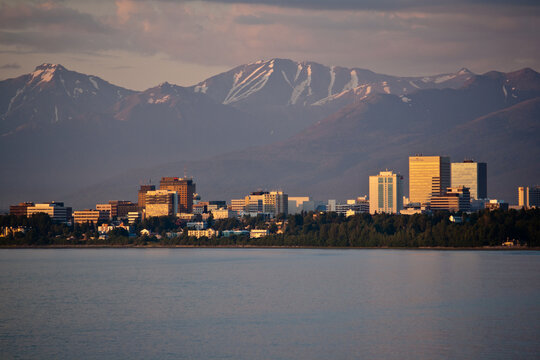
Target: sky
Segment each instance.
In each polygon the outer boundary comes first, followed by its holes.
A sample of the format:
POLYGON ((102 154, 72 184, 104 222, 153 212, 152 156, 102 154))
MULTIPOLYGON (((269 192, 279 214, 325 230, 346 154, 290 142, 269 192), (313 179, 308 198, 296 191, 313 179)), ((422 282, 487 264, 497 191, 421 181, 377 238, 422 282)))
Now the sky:
POLYGON ((299 61, 314 61, 327 65, 365 68, 380 73, 405 76, 429 75, 453 72, 465 67, 476 73, 495 70, 507 72, 527 67, 540 71, 540 1, 518 0, 274 0, 208 0, 204 1, 168 0, 51 0, 0 0, 0 80, 31 72, 40 63, 59 63, 71 70, 98 76, 114 84, 137 90, 143 90, 165 81, 184 86, 193 85, 211 76, 242 64, 264 59, 287 58, 299 61))

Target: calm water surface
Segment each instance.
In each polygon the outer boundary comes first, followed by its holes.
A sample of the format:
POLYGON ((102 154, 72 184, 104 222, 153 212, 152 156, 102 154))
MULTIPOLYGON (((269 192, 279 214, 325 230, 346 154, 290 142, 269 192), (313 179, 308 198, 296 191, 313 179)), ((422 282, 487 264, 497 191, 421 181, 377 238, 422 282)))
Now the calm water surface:
POLYGON ((0 359, 12 359, 296 359, 540 359, 540 252, 367 250, 225 249, 95 249, 30 250, 0 250, 0 359))

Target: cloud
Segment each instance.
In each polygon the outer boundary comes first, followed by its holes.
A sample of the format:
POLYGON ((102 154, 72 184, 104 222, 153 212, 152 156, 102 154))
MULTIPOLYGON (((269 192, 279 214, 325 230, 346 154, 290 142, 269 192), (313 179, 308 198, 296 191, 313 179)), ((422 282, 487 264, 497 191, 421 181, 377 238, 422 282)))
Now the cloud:
POLYGON ((5 64, 1 66, 0 65, 0 69, 19 69, 22 67, 19 64, 15 63, 8 63, 10 64, 5 64))
MULTIPOLYGON (((425 11, 440 9, 449 9, 458 6, 474 6, 479 5, 483 6, 524 7, 540 7, 540 3, 536 0, 514 0, 510 2, 506 0, 455 0, 451 1, 443 0, 203 0, 203 1, 216 3, 229 4, 263 5, 277 7, 318 10, 333 10, 386 11, 417 10, 421 9, 425 11)), ((179 2, 185 2, 185 0, 179 0, 179 2)), ((174 0, 163 0, 175 2, 174 0)))
POLYGON ((235 22, 239 24, 250 25, 265 25, 272 24, 275 22, 274 21, 268 18, 266 18, 254 15, 240 15, 235 18, 235 22))
POLYGON ((535 34, 540 33, 540 16, 536 2, 518 1, 519 6, 511 6, 501 1, 474 0, 458 0, 450 6, 446 2, 433 0, 399 1, 296 0, 288 1, 238 1, 218 0, 196 1, 158 1, 122 0, 107 3, 108 9, 100 12, 73 0, 63 0, 46 6, 41 3, 25 2, 0 6, 0 52, 8 50, 60 53, 89 53, 105 55, 113 51, 126 52, 125 64, 130 64, 129 53, 141 56, 162 56, 168 60, 210 66, 233 66, 255 60, 279 57, 300 60, 311 60, 327 64, 362 67, 381 72, 399 75, 418 75, 455 70, 464 66, 478 72, 494 69, 505 71, 525 66, 540 68, 540 50, 535 34))
POLYGON ((117 16, 119 20, 120 23, 123 24, 127 22, 136 11, 136 4, 134 1, 130 0, 117 0, 115 3, 117 7, 117 16))
POLYGON ((88 14, 79 12, 79 11, 50 3, 32 4, 22 3, 11 6, 6 4, 0 7, 0 29, 20 30, 29 29, 38 29, 52 31, 68 30, 73 31, 97 33, 106 33, 110 31, 109 27, 88 14))

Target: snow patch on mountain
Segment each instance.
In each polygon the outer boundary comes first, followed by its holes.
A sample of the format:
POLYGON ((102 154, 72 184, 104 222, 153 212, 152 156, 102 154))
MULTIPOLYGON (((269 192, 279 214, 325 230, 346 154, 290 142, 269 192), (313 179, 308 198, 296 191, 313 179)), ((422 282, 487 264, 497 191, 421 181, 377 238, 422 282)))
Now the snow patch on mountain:
POLYGON ((265 71, 261 69, 265 68, 265 64, 262 65, 240 82, 239 81, 244 71, 234 74, 234 82, 232 87, 223 102, 223 104, 229 104, 238 101, 247 97, 263 88, 271 74, 273 73, 273 60, 269 65, 269 70, 265 71))
POLYGON ((91 77, 88 77, 89 80, 95 88, 97 90, 99 90, 99 87, 96 81, 93 77, 89 76, 91 77))
POLYGON ((328 96, 330 96, 332 95, 332 91, 334 84, 336 75, 335 72, 335 66, 331 66, 330 69, 330 83, 328 89, 328 96))
POLYGON ((206 82, 205 82, 200 85, 195 86, 194 91, 197 93, 201 93, 206 94, 207 90, 208 90, 208 86, 206 82))
POLYGON ((297 81, 300 74, 303 68, 302 64, 300 63, 299 62, 297 66, 297 70, 294 80, 295 83, 297 81))
POLYGON ((9 113, 14 102, 17 98, 18 96, 24 92, 24 88, 21 88, 17 90, 15 95, 11 98, 7 109, 6 114, 9 113))
POLYGON ((350 90, 355 88, 358 87, 358 82, 359 84, 358 77, 356 70, 351 70, 350 75, 350 81, 344 86, 343 90, 350 90))
POLYGON ((391 94, 390 89, 387 82, 385 81, 381 84, 383 85, 383 89, 386 94, 390 94, 390 92, 391 94))
POLYGON ((292 89, 293 87, 293 86, 289 80, 286 74, 282 69, 281 71, 282 75, 285 80, 289 85, 289 87, 290 85, 292 89))
POLYGON ((297 102, 299 98, 306 89, 307 87, 308 91, 308 95, 311 95, 311 86, 312 74, 311 65, 308 65, 307 70, 307 75, 306 79, 295 86, 292 92, 289 102, 289 104, 295 105, 297 102))
POLYGON ((444 75, 436 78, 434 81, 437 84, 439 84, 450 80, 455 78, 457 76, 453 74, 447 74, 449 75, 444 75))
POLYGON ((415 88, 417 89, 421 88, 413 81, 409 81, 409 84, 415 88))
POLYGON ((154 103, 156 104, 160 104, 168 102, 170 99, 170 95, 167 95, 163 97, 155 100, 154 103))
POLYGON ((371 93, 372 89, 372 88, 371 86, 367 86, 365 95, 369 95, 371 93))

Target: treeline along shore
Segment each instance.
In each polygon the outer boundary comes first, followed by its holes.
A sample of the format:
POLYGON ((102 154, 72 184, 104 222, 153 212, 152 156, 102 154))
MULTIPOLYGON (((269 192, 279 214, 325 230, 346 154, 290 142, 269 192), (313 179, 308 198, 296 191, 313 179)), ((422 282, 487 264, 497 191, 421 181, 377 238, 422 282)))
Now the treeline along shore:
POLYGON ((421 214, 413 215, 363 214, 347 217, 333 213, 307 213, 277 217, 273 222, 261 217, 252 218, 248 217, 213 221, 210 217, 209 226, 218 231, 237 229, 267 229, 270 235, 259 238, 251 238, 247 235, 235 236, 203 237, 199 238, 189 237, 184 224, 173 217, 150 218, 133 224, 133 234, 122 228, 111 230, 105 239, 101 238, 96 226, 92 223, 69 225, 54 223, 47 214, 36 214, 29 218, 10 215, 0 216, 1 228, 20 228, 25 230, 0 237, 0 247, 71 247, 97 246, 110 247, 155 246, 187 246, 204 247, 209 246, 246 247, 303 247, 376 248, 380 247, 403 248, 477 248, 501 246, 505 242, 513 242, 514 246, 533 248, 540 247, 540 209, 502 211, 485 211, 467 214, 451 214, 447 212, 437 212, 430 215, 421 214), (461 222, 451 222, 450 215, 460 218, 461 222), (145 228, 151 235, 139 235, 145 228))

